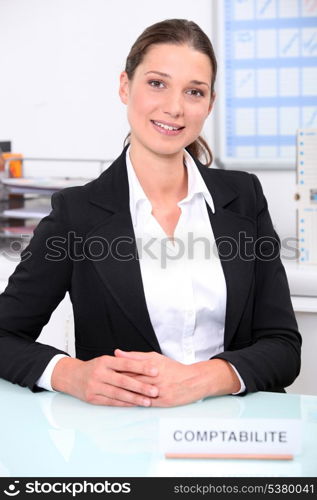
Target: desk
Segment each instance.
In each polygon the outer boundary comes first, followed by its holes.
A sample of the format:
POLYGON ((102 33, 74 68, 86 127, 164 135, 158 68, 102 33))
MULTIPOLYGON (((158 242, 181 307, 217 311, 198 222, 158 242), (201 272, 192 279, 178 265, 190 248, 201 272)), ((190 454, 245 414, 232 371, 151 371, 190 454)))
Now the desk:
POLYGON ((25 477, 147 477, 253 477, 317 477, 317 397, 291 394, 255 393, 244 397, 226 396, 211 398, 197 403, 174 408, 115 408, 89 405, 64 394, 44 392, 34 394, 27 390, 0 379, 1 410, 0 415, 0 476, 25 477), (291 461, 254 460, 165 459, 159 445, 159 423, 162 418, 203 417, 214 418, 301 418, 303 430, 303 453, 291 461))

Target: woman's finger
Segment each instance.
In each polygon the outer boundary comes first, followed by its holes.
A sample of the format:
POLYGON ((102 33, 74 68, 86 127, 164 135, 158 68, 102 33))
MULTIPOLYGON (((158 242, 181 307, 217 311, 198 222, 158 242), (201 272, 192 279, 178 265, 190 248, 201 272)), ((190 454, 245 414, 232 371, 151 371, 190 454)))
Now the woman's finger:
POLYGON ((118 349, 117 348, 114 352, 115 356, 125 358, 139 360, 153 359, 153 353, 151 352, 147 352, 129 351, 125 351, 118 349))
MULTIPOLYGON (((108 374, 106 385, 107 384, 111 385, 120 389, 124 389, 133 393, 143 396, 147 396, 151 398, 158 396, 158 388, 150 383, 151 379, 145 378, 146 382, 137 378, 128 376, 130 375, 114 372, 108 374)), ((137 377, 143 377, 142 375, 137 377)))
POLYGON ((144 359, 138 358, 138 359, 127 357, 119 357, 107 356, 106 364, 106 368, 110 368, 116 371, 136 373, 137 374, 151 376, 156 376, 158 373, 158 367, 154 366, 153 362, 148 359, 144 359))

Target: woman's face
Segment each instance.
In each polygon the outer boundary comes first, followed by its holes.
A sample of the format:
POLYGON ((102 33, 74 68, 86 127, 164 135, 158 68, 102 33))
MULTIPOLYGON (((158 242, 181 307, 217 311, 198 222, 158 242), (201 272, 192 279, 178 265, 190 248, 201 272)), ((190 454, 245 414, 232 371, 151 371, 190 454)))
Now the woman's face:
POLYGON ((122 102, 127 105, 127 115, 131 130, 131 146, 145 148, 153 153, 161 155, 173 155, 178 153, 195 140, 199 135, 206 119, 212 108, 214 96, 211 92, 212 68, 208 56, 186 45, 162 44, 157 44, 150 47, 143 60, 136 69, 132 80, 128 79, 126 72, 122 72, 120 76, 120 88, 119 92, 122 102))

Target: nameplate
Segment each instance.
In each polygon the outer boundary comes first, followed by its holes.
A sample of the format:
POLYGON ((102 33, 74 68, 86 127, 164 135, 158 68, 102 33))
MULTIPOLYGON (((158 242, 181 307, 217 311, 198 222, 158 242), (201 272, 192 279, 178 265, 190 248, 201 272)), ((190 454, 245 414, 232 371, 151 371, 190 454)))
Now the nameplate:
POLYGON ((274 459, 291 459, 301 451, 301 421, 296 419, 234 419, 184 418, 179 419, 169 418, 162 418, 160 422, 160 437, 161 449, 167 458, 223 458, 274 459))

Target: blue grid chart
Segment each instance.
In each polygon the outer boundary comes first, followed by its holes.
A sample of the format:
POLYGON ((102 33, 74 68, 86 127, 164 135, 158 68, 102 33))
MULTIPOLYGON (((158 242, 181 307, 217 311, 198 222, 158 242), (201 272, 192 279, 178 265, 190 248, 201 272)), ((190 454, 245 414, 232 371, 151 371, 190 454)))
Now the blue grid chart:
POLYGON ((226 123, 226 156, 233 158, 268 158, 295 159, 296 129, 317 127, 317 0, 224 0, 225 38, 226 123))

